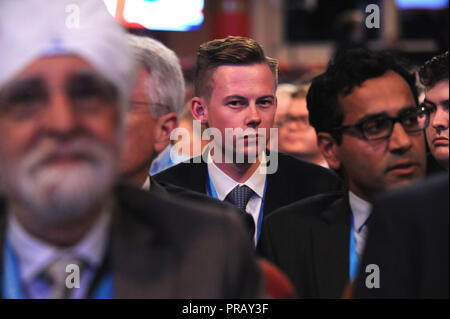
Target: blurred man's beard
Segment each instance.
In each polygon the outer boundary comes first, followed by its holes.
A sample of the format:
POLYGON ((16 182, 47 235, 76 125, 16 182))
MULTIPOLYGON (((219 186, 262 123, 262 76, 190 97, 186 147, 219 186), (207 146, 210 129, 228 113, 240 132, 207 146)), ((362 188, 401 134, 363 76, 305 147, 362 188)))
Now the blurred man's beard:
POLYGON ((12 163, 13 168, 3 173, 5 177, 4 186, 10 188, 8 192, 28 213, 32 214, 42 222, 50 224, 64 224, 81 218, 102 201, 112 187, 116 177, 118 156, 109 148, 88 138, 79 138, 73 141, 61 143, 51 141, 50 146, 43 143, 37 145, 16 163, 12 163), (65 157, 75 157, 76 161, 67 165, 53 162, 58 156, 65 157))

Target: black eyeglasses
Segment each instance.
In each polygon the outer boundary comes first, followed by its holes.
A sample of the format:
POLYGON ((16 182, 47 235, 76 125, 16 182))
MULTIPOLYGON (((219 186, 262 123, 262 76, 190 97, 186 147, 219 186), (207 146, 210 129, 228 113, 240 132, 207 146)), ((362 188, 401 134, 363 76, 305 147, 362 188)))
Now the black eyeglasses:
POLYGON ((378 115, 371 118, 365 119, 353 125, 348 125, 334 128, 333 131, 342 131, 350 129, 355 129, 359 131, 364 139, 370 141, 386 139, 390 137, 393 131, 394 126, 396 122, 399 122, 407 133, 412 133, 421 131, 428 127, 431 109, 426 107, 423 103, 417 107, 407 109, 403 111, 396 117, 390 117, 383 115, 378 115))

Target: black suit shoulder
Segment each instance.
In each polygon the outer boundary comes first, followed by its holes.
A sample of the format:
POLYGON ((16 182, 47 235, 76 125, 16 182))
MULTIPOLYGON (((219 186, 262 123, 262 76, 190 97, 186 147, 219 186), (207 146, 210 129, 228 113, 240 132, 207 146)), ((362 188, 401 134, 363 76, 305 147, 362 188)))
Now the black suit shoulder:
MULTIPOLYGON (((302 182, 308 185, 316 188, 325 189, 330 191, 337 190, 342 188, 342 181, 334 171, 312 163, 299 159, 293 157, 289 155, 281 153, 275 153, 278 158, 278 170, 272 175, 278 175, 278 177, 284 179, 288 185, 294 185, 299 184, 302 182)), ((317 192, 313 193, 317 195, 317 192)))
POLYGON ((305 220, 319 220, 323 219, 322 213, 335 203, 336 201, 344 199, 345 195, 344 191, 334 191, 332 192, 322 193, 297 201, 274 211, 264 222, 267 225, 275 226, 279 227, 284 224, 288 225, 292 223, 292 221, 305 220))
MULTIPOLYGON (((216 230, 215 228, 225 229, 234 228, 237 220, 237 214, 228 214, 227 210, 219 208, 228 208, 229 206, 213 199, 208 198, 206 205, 181 197, 177 197, 167 196, 163 193, 149 192, 129 186, 121 185, 116 188, 117 200, 120 210, 126 212, 133 218, 145 224, 153 227, 159 233, 165 237, 173 239, 178 244, 182 244, 182 238, 193 235, 195 233, 203 231, 204 228, 210 228, 216 230), (220 204, 216 208, 212 203, 216 204, 220 204)), ((203 195, 194 193, 194 197, 204 199, 203 195)), ((183 193, 183 189, 177 188, 179 192, 183 193)), ((238 221, 238 229, 242 226, 238 221)))
POLYGON ((225 201, 221 201, 217 199, 198 192, 197 192, 171 184, 157 182, 151 177, 151 183, 150 192, 155 192, 172 197, 174 196, 173 200, 179 200, 191 202, 195 204, 201 204, 204 209, 209 209, 212 211, 222 210, 227 214, 234 214, 235 216, 239 216, 240 221, 244 224, 250 239, 253 243, 254 225, 253 218, 247 214, 242 214, 240 210, 235 206, 225 201))
POLYGON ((119 186, 116 190, 118 207, 121 213, 120 219, 122 228, 126 225, 131 225, 130 231, 145 233, 150 233, 152 246, 164 249, 176 255, 173 266, 180 277, 180 284, 184 285, 179 291, 195 291, 190 296, 202 296, 202 298, 250 298, 261 297, 261 290, 260 271, 256 263, 254 250, 238 214, 231 214, 225 209, 221 209, 212 205, 206 205, 154 192, 149 192, 125 186, 119 186), (204 293, 209 290, 213 291, 210 297, 204 293))
MULTIPOLYGON (((264 219, 274 212, 278 208, 285 206, 302 199, 319 194, 342 189, 342 182, 338 176, 332 171, 317 165, 301 160, 297 159, 285 154, 279 153, 274 153, 273 157, 278 159, 278 166, 276 171, 272 174, 268 174, 267 179, 267 188, 264 211, 264 219)), ((270 173, 272 162, 269 157, 268 171, 270 173)))
POLYGON ((449 176, 445 174, 402 189, 394 190, 379 197, 375 200, 367 243, 360 267, 360 276, 357 282, 355 296, 359 298, 449 298, 449 203, 448 199, 449 185, 449 176), (380 288, 366 289, 366 266, 372 264, 378 266, 380 271, 380 288))
POLYGON ((347 197, 344 191, 338 191, 314 196, 299 201, 275 211, 263 221, 261 234, 257 249, 258 254, 272 262, 281 268, 291 280, 301 298, 338 298, 343 290, 343 286, 348 275, 348 258, 346 254, 348 247, 349 214, 347 197))
MULTIPOLYGON (((314 195, 318 193, 340 189, 342 188, 342 181, 333 171, 325 168, 293 157, 282 153, 269 152, 269 160, 275 158, 277 161, 276 169, 273 174, 269 174, 270 178, 275 180, 277 186, 281 186, 278 182, 284 182, 286 186, 292 186, 302 184, 308 185, 309 191, 306 193, 314 195)), ((175 185, 196 190, 205 188, 207 172, 207 165, 200 156, 178 164, 154 176, 157 181, 175 185)))
MULTIPOLYGON (((343 184, 340 178, 333 171, 305 161, 297 159, 285 154, 274 152, 270 152, 267 156, 268 161, 267 188, 264 204, 264 218, 268 217, 275 210, 299 200, 322 193, 343 189, 343 184)), ((202 156, 197 158, 181 163, 162 172, 154 176, 155 180, 161 183, 171 184, 205 194, 206 192, 207 168, 207 164, 202 161, 202 156)))
POLYGON ((324 222, 323 212, 338 201, 344 198, 343 190, 316 195, 293 203, 276 210, 263 221, 260 240, 258 247, 258 253, 272 261, 278 259, 276 255, 278 251, 288 252, 290 249, 286 248, 285 244, 292 248, 299 243, 299 238, 308 236, 310 228, 315 224, 324 222))
POLYGON ((206 187, 207 165, 206 163, 202 161, 202 157, 196 157, 184 162, 180 163, 165 170, 153 176, 153 177, 157 182, 162 183, 174 185, 194 191, 202 193, 206 193, 206 187))
POLYGON ((279 165, 283 170, 288 169, 295 173, 300 173, 310 175, 315 175, 326 178, 332 179, 334 180, 339 178, 336 173, 331 170, 307 161, 301 159, 295 158, 290 155, 282 153, 276 153, 278 157, 279 165))

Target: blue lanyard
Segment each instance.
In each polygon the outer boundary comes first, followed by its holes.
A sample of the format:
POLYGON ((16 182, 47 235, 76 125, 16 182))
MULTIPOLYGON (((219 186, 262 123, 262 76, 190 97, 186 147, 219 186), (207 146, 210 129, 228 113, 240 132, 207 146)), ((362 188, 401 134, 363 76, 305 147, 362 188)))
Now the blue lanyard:
POLYGON ((19 271, 17 264, 16 257, 10 244, 7 238, 5 240, 3 269, 2 284, 3 299, 24 299, 21 287, 19 271))
MULTIPOLYGON (((2 291, 4 299, 23 299, 25 298, 22 290, 19 271, 19 266, 12 247, 7 238, 5 241, 4 250, 3 275, 1 279, 2 291)), ((113 282, 111 276, 106 274, 96 289, 93 294, 93 299, 113 299, 113 282)))
MULTIPOLYGON (((263 197, 262 197, 260 210, 258 218, 256 233, 256 241, 258 242, 260 235, 262 222, 263 218, 264 204, 267 185, 267 175, 266 177, 265 184, 264 188, 263 197)), ((207 194, 212 197, 219 199, 218 195, 212 182, 208 171, 207 182, 207 194)))
POLYGON ((353 214, 351 214, 350 236, 349 255, 350 272, 349 270, 350 279, 353 280, 355 279, 358 273, 359 259, 356 250, 356 241, 354 235, 354 221, 353 214))

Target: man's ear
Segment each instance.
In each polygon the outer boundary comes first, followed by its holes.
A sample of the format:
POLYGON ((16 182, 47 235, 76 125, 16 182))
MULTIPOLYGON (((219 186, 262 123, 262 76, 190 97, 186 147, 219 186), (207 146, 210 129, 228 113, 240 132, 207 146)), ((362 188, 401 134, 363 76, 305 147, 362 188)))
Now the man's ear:
POLYGON ((319 132, 317 135, 317 140, 318 146, 323 156, 326 160, 331 169, 337 170, 340 169, 341 163, 338 154, 338 146, 335 139, 329 133, 323 132, 319 132))
POLYGON ((159 117, 156 123, 155 137, 154 146, 155 152, 159 153, 163 151, 167 146, 170 142, 170 137, 171 133, 174 129, 178 127, 178 120, 177 115, 173 112, 162 115, 163 116, 159 117))
POLYGON ((192 98, 190 106, 192 115, 195 120, 199 120, 202 124, 207 124, 208 122, 208 109, 205 102, 204 98, 199 97, 195 97, 193 98, 192 98))

